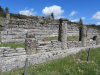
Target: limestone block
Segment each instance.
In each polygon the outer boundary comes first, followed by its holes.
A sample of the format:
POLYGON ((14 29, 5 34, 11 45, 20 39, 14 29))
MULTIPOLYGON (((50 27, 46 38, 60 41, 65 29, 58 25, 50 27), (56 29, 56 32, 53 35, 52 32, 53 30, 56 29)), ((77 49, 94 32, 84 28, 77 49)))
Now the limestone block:
POLYGON ((25 48, 16 48, 16 50, 25 50, 25 48))
POLYGON ((6 28, 5 31, 11 31, 11 28, 6 28))
POLYGON ((12 25, 12 28, 18 28, 18 25, 12 25))
POLYGON ((3 35, 2 34, 1 39, 6 39, 7 35, 3 35))
POLYGON ((27 32, 19 32, 18 35, 26 35, 27 32))
POLYGON ((26 37, 26 35, 12 35, 12 39, 25 39, 26 37))
POLYGON ((17 35, 18 33, 19 32, 12 31, 8 31, 8 35, 17 35))
POLYGON ((13 31, 23 32, 23 28, 12 28, 12 32, 13 31))
POLYGON ((7 57, 14 56, 25 55, 26 55, 26 52, 22 52, 20 53, 16 53, 4 54, 4 56, 9 56, 7 57))
POLYGON ((23 25, 19 25, 18 28, 23 28, 23 25))
POLYGON ((2 44, 3 43, 6 43, 10 41, 6 39, 1 39, 2 44))
POLYGON ((1 31, 1 35, 7 35, 7 31, 1 31))
POLYGON ((20 43, 25 43, 25 39, 15 39, 14 38, 15 42, 20 43))
POLYGON ((23 26, 23 28, 28 29, 30 27, 28 26, 23 26))
POLYGON ((16 50, 12 50, 8 53, 16 53, 16 50))
POLYGON ((33 33, 27 33, 26 36, 28 38, 35 38, 35 34, 33 33))
POLYGON ((16 52, 25 52, 26 51, 25 48, 16 48, 16 52))

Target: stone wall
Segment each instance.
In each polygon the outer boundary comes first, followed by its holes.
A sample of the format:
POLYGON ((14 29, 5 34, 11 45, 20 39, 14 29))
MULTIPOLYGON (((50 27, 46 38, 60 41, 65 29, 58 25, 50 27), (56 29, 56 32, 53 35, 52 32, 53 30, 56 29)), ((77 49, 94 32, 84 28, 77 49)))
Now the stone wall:
MULTIPOLYGON (((38 41, 37 44, 37 51, 40 52, 46 52, 50 51, 61 50, 61 42, 60 42, 56 40, 51 40, 53 41, 42 42, 44 41, 38 41)), ((82 47, 82 42, 80 41, 67 41, 67 48, 71 48, 82 47)), ((96 41, 86 41, 86 48, 88 46, 92 46, 96 45, 96 41)))
POLYGON ((28 67, 31 63, 32 65, 42 63, 47 61, 56 59, 68 56, 70 54, 75 54, 79 52, 80 51, 82 50, 80 49, 84 49, 85 50, 91 48, 96 48, 100 47, 100 45, 98 45, 94 46, 82 47, 77 48, 62 50, 54 51, 39 53, 31 55, 23 55, 10 57, 2 58, 0 58, 0 71, 3 72, 10 71, 15 68, 19 67, 20 68, 24 67, 25 65, 26 58, 28 58, 28 65, 27 63, 28 67))
MULTIPOLYGON (((28 32, 33 33, 35 34, 35 38, 38 39, 51 36, 54 34, 56 34, 53 36, 58 36, 58 30, 59 24, 55 23, 57 22, 49 23, 40 24, 37 19, 37 21, 31 20, 27 20, 19 19, 17 20, 10 20, 10 23, 7 23, 5 22, 1 24, 1 31, 2 29, 1 34, 1 42, 5 43, 8 42, 15 42, 24 43, 25 41, 27 31, 28 32)), ((67 28, 67 35, 69 36, 73 36, 71 35, 75 36, 79 36, 79 30, 77 26, 78 25, 72 24, 70 25, 68 25, 67 28)), ((88 28, 87 35, 88 39, 90 36, 91 38, 95 35, 98 35, 99 33, 99 31, 98 30, 94 30, 90 28, 89 30, 88 28)))
MULTIPOLYGON (((29 49, 30 49, 35 46, 30 46, 35 44, 30 44, 32 43, 28 41, 27 46, 25 46, 25 48, 17 48, 14 50, 15 49, 11 49, 11 47, 0 47, 0 57, 9 57, 23 55, 25 55, 29 52, 26 52, 30 50, 29 49), (25 49, 26 47, 27 49, 25 49)), ((56 40, 49 41, 45 42, 41 41, 38 40, 36 46, 35 45, 36 49, 33 50, 37 50, 35 52, 39 53, 43 52, 56 51, 61 50, 61 42, 60 42, 56 40)), ((67 46, 69 49, 72 48, 82 47, 82 45, 81 41, 67 41, 67 46)), ((92 46, 96 45, 96 41, 87 41, 86 44, 86 46, 92 46)), ((30 53, 33 54, 35 53, 30 53)))
POLYGON ((15 50, 10 47, 0 47, 0 58, 3 57, 9 57, 22 55, 26 55, 26 52, 24 48, 16 48, 15 50))

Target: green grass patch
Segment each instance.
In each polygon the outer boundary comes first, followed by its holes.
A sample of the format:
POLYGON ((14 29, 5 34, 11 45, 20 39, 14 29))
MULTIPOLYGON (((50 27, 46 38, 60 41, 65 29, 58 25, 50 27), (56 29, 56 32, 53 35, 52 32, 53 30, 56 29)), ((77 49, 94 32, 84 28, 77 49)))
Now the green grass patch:
POLYGON ((79 36, 67 36, 67 40, 70 41, 79 41, 79 36))
MULTIPOLYGON (((33 65, 28 66, 27 69, 26 75, 100 75, 100 48, 95 48, 97 49, 91 49, 90 53, 89 62, 90 63, 87 63, 83 62, 87 60, 88 52, 88 50, 85 51, 83 50, 76 54, 72 54, 67 56, 68 57, 63 58, 55 59, 57 60, 48 61, 44 63, 40 64, 36 64, 32 66, 33 65), (80 61, 78 60, 76 59, 80 59, 80 61)), ((22 75, 23 72, 24 74, 24 67, 22 68, 18 68, 11 70, 13 71, 5 72, 1 74, 0 75, 22 75)))
POLYGON ((43 41, 49 41, 54 40, 58 40, 58 36, 54 36, 56 37, 46 37, 41 40, 43 41))
MULTIPOLYGON (((2 22, 6 21, 6 18, 0 18, 0 22, 1 20, 0 25, 1 23, 2 22)), ((0 28, 1 29, 1 26, 0 28)), ((1 31, 2 30, 0 30, 0 31, 1 31)))
POLYGON ((0 43, 1 41, 1 36, 0 38, 0 43))
POLYGON ((4 18, 0 19, 2 22, 7 21, 5 20, 7 19, 4 18))
POLYGON ((2 43, 1 42, 0 47, 10 47, 14 49, 22 47, 23 48, 25 48, 25 43, 14 43, 10 42, 8 43, 2 43))
MULTIPOLYGON (((1 42, 0 47, 10 47, 14 49, 22 47, 23 48, 25 48, 25 43, 16 43, 10 42, 8 43, 2 43, 1 42)), ((1 41, 1 36, 0 38, 0 43, 1 41)))
MULTIPOLYGON (((79 41, 79 37, 77 36, 67 36, 67 41, 79 41)), ((41 40, 43 41, 49 41, 54 40, 58 40, 58 36, 54 36, 56 37, 46 37, 41 40)))

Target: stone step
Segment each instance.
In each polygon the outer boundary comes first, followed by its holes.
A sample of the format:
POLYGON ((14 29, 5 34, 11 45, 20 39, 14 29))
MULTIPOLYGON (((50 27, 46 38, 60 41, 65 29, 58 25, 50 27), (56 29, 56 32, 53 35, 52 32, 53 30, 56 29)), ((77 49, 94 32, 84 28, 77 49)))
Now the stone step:
POLYGON ((0 50, 9 49, 11 49, 11 47, 0 47, 0 50))
POLYGON ((13 56, 25 55, 26 55, 26 52, 21 52, 23 53, 15 53, 5 54, 3 55, 7 57, 8 55, 8 57, 13 56))
POLYGON ((25 43, 25 39, 1 39, 1 42, 5 43, 10 42, 22 43, 25 43))
POLYGON ((38 53, 45 52, 48 50, 39 50, 38 53))
POLYGON ((16 50, 25 50, 25 48, 19 47, 21 48, 16 48, 16 50))

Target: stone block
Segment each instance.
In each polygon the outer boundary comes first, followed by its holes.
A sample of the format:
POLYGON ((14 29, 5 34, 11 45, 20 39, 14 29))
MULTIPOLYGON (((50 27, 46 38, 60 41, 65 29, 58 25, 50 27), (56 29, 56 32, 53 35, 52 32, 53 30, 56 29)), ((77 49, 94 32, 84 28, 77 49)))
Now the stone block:
POLYGON ((16 50, 25 50, 25 48, 16 48, 16 50))
POLYGON ((23 25, 19 25, 18 28, 23 28, 23 25))
POLYGON ((28 29, 30 27, 28 26, 23 26, 24 29, 28 29))
POLYGON ((14 56, 25 55, 26 55, 26 52, 23 52, 19 53, 14 53, 4 54, 4 56, 9 56, 7 57, 14 56))
POLYGON ((18 28, 18 25, 12 25, 12 28, 18 28))
POLYGON ((19 32, 18 35, 26 35, 27 32, 19 32))
POLYGON ((8 30, 8 35, 17 35, 18 33, 19 32, 9 31, 8 30))
POLYGON ((27 33, 26 36, 28 38, 35 38, 35 34, 33 33, 27 33))
POLYGON ((16 48, 16 52, 26 52, 25 48, 16 48))
POLYGON ((18 43, 25 43, 25 39, 15 39, 15 42, 18 43))
POLYGON ((5 31, 11 31, 11 28, 6 28, 5 31))
POLYGON ((25 39, 26 37, 26 35, 12 35, 12 39, 25 39))
POLYGON ((23 28, 12 28, 12 32, 13 31, 23 32, 23 28))
POLYGON ((6 43, 10 41, 6 39, 1 39, 2 44, 3 43, 6 43))
POLYGON ((7 31, 1 31, 1 35, 7 35, 7 31))

